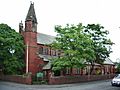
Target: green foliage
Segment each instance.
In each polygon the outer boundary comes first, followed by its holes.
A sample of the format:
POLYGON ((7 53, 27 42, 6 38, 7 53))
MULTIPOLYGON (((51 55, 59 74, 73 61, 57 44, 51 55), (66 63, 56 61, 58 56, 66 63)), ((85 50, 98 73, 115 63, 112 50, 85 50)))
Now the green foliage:
POLYGON ((117 63, 117 73, 120 73, 120 63, 117 63))
POLYGON ((1 65, 3 70, 5 74, 17 74, 21 73, 19 71, 23 68, 24 64, 23 60, 24 46, 23 40, 22 36, 13 29, 6 24, 0 24, 0 65, 1 65))
POLYGON ((60 70, 54 70, 54 76, 60 76, 60 70))
POLYGON ((91 63, 92 67, 92 69, 94 68, 94 64, 95 62, 101 64, 103 63, 105 59, 109 57, 109 55, 112 51, 110 49, 111 45, 113 44, 110 39, 107 38, 107 35, 110 33, 106 30, 104 30, 104 27, 99 24, 89 24, 86 26, 81 25, 83 24, 74 25, 70 25, 68 24, 64 27, 63 27, 59 25, 55 26, 55 30, 58 34, 57 33, 56 41, 50 45, 56 49, 60 50, 63 53, 57 58, 53 59, 52 64, 53 68, 51 68, 55 71, 63 69, 67 67, 71 67, 70 68, 74 67, 78 67, 82 68, 84 67, 86 62, 87 62, 91 63))
POLYGON ((91 39, 93 40, 93 45, 94 49, 93 47, 94 50, 96 59, 94 60, 89 61, 91 60, 89 60, 87 61, 93 63, 93 61, 97 63, 103 64, 102 63, 104 62, 105 58, 108 58, 110 53, 111 53, 111 52, 110 48, 113 43, 112 43, 110 39, 107 38, 107 35, 110 33, 106 30, 104 30, 104 27, 99 24, 87 24, 89 25, 85 26, 85 31, 83 31, 87 34, 91 35, 91 39))
POLYGON ((102 63, 106 60, 105 59, 109 57, 109 54, 113 51, 109 50, 111 49, 111 45, 113 44, 110 39, 107 38, 107 35, 110 33, 106 30, 104 30, 104 27, 99 24, 87 24, 89 25, 85 26, 85 28, 84 32, 89 35, 90 35, 92 40, 93 40, 93 45, 94 49, 93 47, 95 54, 95 59, 88 59, 87 62, 91 63, 92 66, 90 70, 90 74, 91 74, 94 68, 94 63, 104 64, 102 63))
POLYGON ((57 35, 56 40, 51 46, 55 48, 56 49, 61 50, 63 53, 64 54, 59 56, 61 57, 55 59, 52 61, 53 63, 52 62, 53 68, 51 69, 55 70, 59 70, 63 69, 67 67, 81 67, 81 68, 85 65, 85 61, 90 59, 94 59, 95 58, 94 53, 95 53, 93 47, 94 49, 93 44, 93 40, 91 40, 91 36, 89 34, 85 34, 84 31, 84 26, 83 28, 82 24, 79 24, 75 26, 76 25, 71 25, 67 24, 65 27, 59 26, 55 26, 55 30, 58 34, 57 35))

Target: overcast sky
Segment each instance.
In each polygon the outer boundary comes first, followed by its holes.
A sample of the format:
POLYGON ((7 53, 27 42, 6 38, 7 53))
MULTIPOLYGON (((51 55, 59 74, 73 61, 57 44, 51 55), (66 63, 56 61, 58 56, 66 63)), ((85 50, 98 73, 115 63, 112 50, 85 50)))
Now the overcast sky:
POLYGON ((7 24, 17 31, 18 31, 19 26, 18 28, 19 22, 22 20, 24 22, 30 5, 30 1, 32 1, 34 2, 35 10, 38 22, 38 32, 47 34, 52 35, 56 35, 56 33, 54 31, 54 26, 57 25, 66 25, 67 23, 72 24, 74 24, 83 23, 84 25, 89 24, 95 23, 96 24, 100 24, 105 27, 106 30, 109 30, 110 34, 109 36, 111 40, 116 44, 112 46, 113 53, 110 56, 110 57, 112 61, 116 61, 117 58, 120 58, 120 16, 120 0, 0 0, 0 23, 5 23, 7 24))

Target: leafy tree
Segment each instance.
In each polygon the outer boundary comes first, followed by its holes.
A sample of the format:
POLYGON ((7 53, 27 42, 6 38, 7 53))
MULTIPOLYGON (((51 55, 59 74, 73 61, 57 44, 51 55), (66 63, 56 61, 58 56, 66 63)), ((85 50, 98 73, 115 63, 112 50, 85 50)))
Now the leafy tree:
MULTIPOLYGON (((116 67, 116 73, 119 74, 120 72, 120 61, 116 61, 118 62, 114 62, 114 63, 116 67)), ((116 60, 120 60, 118 57, 116 60)))
POLYGON ((6 24, 0 24, 0 64, 2 68, 4 73, 7 74, 17 74, 21 72, 19 71, 23 68, 24 64, 23 57, 24 49, 24 45, 22 36, 13 29, 6 24))
POLYGON ((117 66, 117 71, 115 72, 120 73, 120 63, 118 63, 117 66))
POLYGON ((57 33, 56 41, 52 44, 52 48, 53 47, 56 49, 61 50, 59 51, 63 52, 60 56, 60 57, 55 59, 52 61, 53 63, 52 62, 53 68, 51 69, 56 70, 60 70, 66 68, 66 67, 71 68, 76 67, 80 67, 80 68, 84 67, 86 60, 89 59, 93 60, 95 58, 94 53, 95 53, 93 49, 94 48, 93 45, 93 41, 91 39, 90 35, 84 33, 84 26, 83 28, 82 24, 79 24, 75 26, 76 25, 70 25, 68 24, 64 27, 63 27, 59 25, 55 26, 55 30, 58 34, 57 33))
POLYGON ((93 50, 94 48, 95 55, 95 59, 93 59, 95 60, 91 59, 86 60, 91 63, 92 67, 91 70, 91 74, 94 67, 94 63, 97 63, 102 64, 107 57, 108 59, 110 52, 111 54, 111 52, 110 48, 113 43, 112 43, 110 39, 107 38, 107 35, 110 33, 106 30, 104 30, 104 27, 99 24, 87 24, 89 25, 85 26, 85 28, 84 32, 89 35, 90 35, 92 40, 93 40, 93 43, 92 43, 94 47, 93 50))

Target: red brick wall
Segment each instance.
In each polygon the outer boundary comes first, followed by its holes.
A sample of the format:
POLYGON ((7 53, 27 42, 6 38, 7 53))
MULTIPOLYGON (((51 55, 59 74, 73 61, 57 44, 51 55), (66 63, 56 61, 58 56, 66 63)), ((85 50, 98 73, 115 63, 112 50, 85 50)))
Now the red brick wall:
POLYGON ((74 83, 85 82, 98 80, 102 80, 109 79, 114 77, 114 73, 113 75, 89 75, 75 76, 64 76, 54 77, 50 77, 49 80, 49 84, 61 84, 74 83))
MULTIPOLYGON (((50 47, 40 44, 37 43, 37 32, 36 31, 38 30, 33 31, 33 22, 31 20, 27 20, 26 22, 25 20, 25 31, 21 32, 21 34, 22 34, 24 38, 24 42, 27 47, 28 44, 28 71, 32 73, 32 75, 34 75, 38 72, 43 70, 42 69, 45 64, 45 63, 42 58, 38 57, 39 49, 41 47, 48 48, 48 55, 50 55, 54 54, 51 49, 50 47)), ((25 62, 27 62, 27 48, 26 46, 25 53, 25 62)))
POLYGON ((30 19, 30 21, 26 21, 25 24, 25 30, 23 35, 24 39, 24 42, 26 46, 25 53, 25 63, 27 60, 27 44, 28 46, 28 71, 32 73, 32 75, 34 75, 38 72, 42 70, 42 66, 44 63, 44 61, 40 58, 38 56, 38 52, 37 37, 37 32, 35 32, 34 33, 33 28, 32 24, 33 26, 32 22, 33 23, 30 19))
POLYGON ((23 84, 30 84, 28 85, 32 84, 32 79, 30 75, 28 76, 22 76, 18 75, 20 76, 14 75, 0 75, 0 80, 8 81, 15 82, 23 84))

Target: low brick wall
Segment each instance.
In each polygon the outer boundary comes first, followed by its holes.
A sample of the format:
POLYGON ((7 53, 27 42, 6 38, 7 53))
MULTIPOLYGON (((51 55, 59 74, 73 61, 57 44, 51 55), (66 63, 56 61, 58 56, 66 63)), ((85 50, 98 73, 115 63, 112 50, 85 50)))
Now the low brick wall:
POLYGON ((7 81, 15 82, 23 84, 30 84, 28 85, 32 84, 32 79, 31 75, 27 76, 17 75, 0 75, 0 80, 7 81))
POLYGON ((116 75, 83 75, 81 76, 64 76, 54 77, 50 77, 49 80, 49 84, 61 84, 74 83, 85 82, 99 80, 103 80, 112 78, 116 75))

